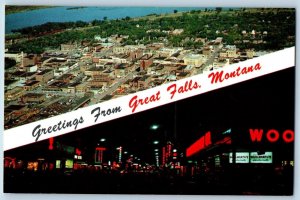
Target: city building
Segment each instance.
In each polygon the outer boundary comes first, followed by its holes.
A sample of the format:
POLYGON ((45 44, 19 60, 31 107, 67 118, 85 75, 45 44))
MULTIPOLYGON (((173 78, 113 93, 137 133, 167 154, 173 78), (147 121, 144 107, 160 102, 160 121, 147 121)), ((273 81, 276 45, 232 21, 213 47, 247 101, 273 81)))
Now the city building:
POLYGON ((37 54, 27 54, 27 55, 22 57, 21 63, 21 67, 24 67, 33 65, 33 66, 37 64, 38 63, 38 59, 39 59, 37 54))
POLYGON ((147 55, 145 55, 140 58, 140 65, 142 70, 147 70, 147 68, 153 64, 153 59, 154 59, 153 55, 145 54, 147 55))
POLYGON ((74 75, 72 74, 63 74, 63 75, 57 78, 57 81, 65 83, 70 83, 71 81, 74 77, 74 75))
POLYGON ((175 29, 170 33, 173 35, 181 35, 184 31, 184 29, 175 29))
POLYGON ((92 67, 88 68, 88 69, 84 71, 84 73, 86 76, 90 76, 92 77, 98 75, 102 75, 104 70, 105 70, 104 68, 100 67, 92 67))
POLYGON ((69 51, 74 50, 78 47, 77 46, 76 44, 61 44, 60 47, 61 47, 61 51, 69 51))
POLYGON ((4 112, 10 117, 7 118, 11 119, 14 119, 22 115, 28 111, 28 107, 26 105, 22 105, 18 104, 19 105, 10 105, 4 108, 4 112))
POLYGON ((203 48, 202 53, 203 55, 210 56, 212 52, 211 48, 206 46, 206 47, 203 48))
POLYGON ((9 52, 5 51, 5 58, 9 58, 14 60, 18 63, 21 63, 23 57, 27 55, 22 52, 9 52))
POLYGON ((238 57, 237 53, 237 49, 235 45, 227 45, 223 48, 222 48, 219 54, 220 58, 236 58, 238 57))
POLYGON ((44 94, 32 93, 28 93, 26 94, 21 97, 21 101, 25 103, 41 103, 45 101, 46 99, 46 95, 44 94))
POLYGON ((5 90, 10 90, 18 86, 22 85, 20 80, 10 79, 5 79, 5 90))
POLYGON ((88 89, 88 85, 85 81, 84 83, 81 83, 75 86, 75 89, 77 93, 83 93, 88 92, 89 88, 88 89))
POLYGON ((18 100, 18 98, 24 94, 24 90, 23 87, 16 87, 12 89, 5 92, 5 100, 8 101, 13 101, 18 100))
POLYGON ((191 65, 196 67, 200 67, 204 62, 205 64, 206 58, 206 56, 201 54, 190 54, 188 55, 183 58, 184 60, 184 64, 187 65, 191 65))
POLYGON ((35 77, 36 80, 41 82, 42 83, 46 83, 52 79, 54 78, 54 70, 50 69, 46 69, 36 74, 35 77))
POLYGON ((119 78, 121 77, 125 77, 127 74, 129 70, 128 67, 129 69, 129 65, 126 63, 121 63, 123 64, 119 64, 114 67, 114 69, 115 77, 119 78))
POLYGON ((33 80, 33 81, 26 82, 23 87, 25 89, 23 90, 30 91, 31 91, 40 86, 40 82, 38 81, 33 80))
POLYGON ((24 69, 24 71, 29 72, 36 72, 38 68, 37 65, 27 65, 23 67, 24 69))
POLYGON ((25 82, 29 80, 34 80, 35 78, 36 72, 27 72, 19 76, 19 80, 23 82, 25 82))

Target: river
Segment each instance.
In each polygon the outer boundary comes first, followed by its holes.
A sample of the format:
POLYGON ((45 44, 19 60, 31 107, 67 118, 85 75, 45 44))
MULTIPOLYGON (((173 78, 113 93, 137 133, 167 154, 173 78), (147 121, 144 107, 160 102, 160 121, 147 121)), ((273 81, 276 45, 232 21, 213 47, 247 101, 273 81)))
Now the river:
POLYGON ((102 20, 104 16, 108 19, 114 19, 123 18, 127 16, 132 17, 136 17, 145 16, 151 14, 157 14, 172 13, 176 10, 179 11, 202 10, 206 8, 186 7, 81 7, 77 9, 69 9, 75 7, 52 7, 50 8, 41 9, 6 15, 5 22, 5 33, 11 33, 12 30, 30 26, 39 25, 48 22, 58 22, 77 21, 79 20, 88 22, 95 19, 102 20))

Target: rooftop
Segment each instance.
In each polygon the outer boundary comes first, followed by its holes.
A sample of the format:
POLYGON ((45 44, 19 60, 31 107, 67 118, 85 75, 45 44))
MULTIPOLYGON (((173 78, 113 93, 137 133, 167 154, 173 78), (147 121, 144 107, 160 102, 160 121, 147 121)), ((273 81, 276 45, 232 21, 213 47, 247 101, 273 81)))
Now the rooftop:
POLYGON ((178 75, 178 76, 183 77, 187 76, 189 73, 187 72, 180 72, 178 75))
POLYGON ((33 75, 37 73, 35 72, 29 72, 25 73, 19 76, 20 77, 28 77, 33 75))
POLYGON ((21 71, 17 71, 11 74, 14 76, 17 76, 18 77, 26 73, 27 72, 21 71))
POLYGON ((37 65, 26 65, 28 66, 23 66, 27 68, 34 67, 37 65))
POLYGON ((25 84, 25 86, 31 86, 36 84, 40 82, 38 81, 32 81, 30 82, 25 84))
POLYGON ((126 63, 122 63, 120 64, 115 66, 115 69, 125 69, 128 65, 126 63))
POLYGON ((140 77, 134 77, 136 78, 132 79, 132 82, 136 82, 140 80, 142 78, 140 77))
POLYGON ((35 98, 41 97, 46 95, 45 94, 37 93, 28 93, 26 94, 22 97, 35 98))
POLYGON ((92 67, 86 71, 103 71, 105 69, 101 67, 102 68, 98 67, 92 67))
POLYGON ((186 56, 185 57, 185 58, 190 59, 199 59, 203 58, 203 55, 199 54, 190 54, 186 56))
POLYGON ((7 86, 16 82, 19 82, 17 80, 9 79, 5 79, 5 85, 7 86))
POLYGON ((54 71, 51 69, 46 69, 42 71, 37 74, 38 75, 43 75, 51 71, 54 71))
POLYGON ((64 74, 58 78, 58 80, 62 80, 65 79, 70 78, 74 75, 70 74, 64 74))
POLYGON ((53 59, 49 61, 49 63, 54 62, 62 62, 60 63, 65 62, 66 62, 66 59, 62 59, 54 58, 53 59))
POLYGON ((63 87, 67 85, 66 83, 57 81, 55 82, 54 82, 50 85, 48 86, 53 87, 63 87))
POLYGON ((68 87, 75 87, 81 84, 82 83, 76 82, 69 84, 68 87))
POLYGON ((176 69, 178 70, 182 70, 186 69, 187 65, 181 65, 176 69))
POLYGON ((9 106, 5 108, 6 113, 8 111, 9 112, 17 110, 20 110, 27 107, 24 105, 9 105, 9 106))

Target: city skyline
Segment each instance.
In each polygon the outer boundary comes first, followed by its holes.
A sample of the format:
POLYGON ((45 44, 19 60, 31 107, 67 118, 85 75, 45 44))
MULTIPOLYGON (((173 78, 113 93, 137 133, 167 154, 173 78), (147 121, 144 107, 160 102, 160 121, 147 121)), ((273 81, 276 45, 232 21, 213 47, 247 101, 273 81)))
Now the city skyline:
MULTIPOLYGON (((143 18, 125 18, 121 20, 109 20, 105 18, 88 23, 78 21, 74 23, 50 23, 33 27, 27 27, 17 30, 18 33, 6 35, 6 46, 7 50, 5 54, 6 63, 5 82, 5 129, 11 128, 67 112, 122 96, 186 78, 194 75, 228 66, 228 65, 263 55, 287 46, 293 46, 295 38, 294 31, 289 29, 290 20, 294 20, 294 9, 232 9, 222 10, 222 8, 208 9, 194 10, 186 12, 179 12, 174 9, 172 13, 163 18, 159 15, 152 14, 143 18), (274 16, 278 16, 282 21, 284 31, 288 31, 286 36, 271 32, 273 25, 266 28, 262 25, 272 23, 266 20, 274 16), (224 20, 234 19, 240 14, 249 17, 250 26, 246 27, 238 21, 227 22, 226 26, 219 23, 209 25, 205 24, 217 19, 224 20), (260 27, 254 23, 255 13, 260 13, 261 17, 267 17, 260 21, 260 27), (184 25, 180 23, 187 23, 191 19, 197 19, 201 25, 193 23, 184 25), (116 27, 117 30, 111 29, 112 24, 126 27, 124 31, 116 27), (57 48, 50 44, 45 44, 45 39, 56 42, 57 48), (274 44, 274 38, 278 38, 281 42, 274 44), (151 25, 145 24, 148 19, 152 20, 151 25), (67 38, 68 42, 62 40, 62 36, 67 38), (228 26, 232 26, 232 30, 228 31, 228 26), (17 49, 24 51, 12 52, 17 49), (121 34, 130 32, 134 34, 121 34), (196 36, 191 35, 196 31, 196 36), (105 31, 101 30, 102 25, 105 31)), ((78 12, 84 12, 85 8, 80 8, 78 12)), ((46 9, 61 9, 58 7, 46 9)), ((64 12, 71 12, 67 8, 64 12)))

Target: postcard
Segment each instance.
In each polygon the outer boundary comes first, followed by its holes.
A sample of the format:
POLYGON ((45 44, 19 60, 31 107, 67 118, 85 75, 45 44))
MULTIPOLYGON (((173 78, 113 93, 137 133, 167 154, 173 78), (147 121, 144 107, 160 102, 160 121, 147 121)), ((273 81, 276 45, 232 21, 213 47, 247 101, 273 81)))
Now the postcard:
POLYGON ((5 83, 3 148, 4 152, 4 193, 134 194, 227 195, 272 195, 285 196, 293 195, 294 166, 295 86, 295 8, 185 7, 129 7, 15 6, 5 5, 5 83))

